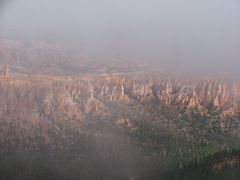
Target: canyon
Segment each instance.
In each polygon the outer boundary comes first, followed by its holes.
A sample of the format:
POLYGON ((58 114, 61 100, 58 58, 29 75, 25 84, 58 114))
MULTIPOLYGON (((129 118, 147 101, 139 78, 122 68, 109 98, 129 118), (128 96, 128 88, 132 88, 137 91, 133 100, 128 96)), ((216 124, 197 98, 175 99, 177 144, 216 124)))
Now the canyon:
MULTIPOLYGON (((31 178, 28 172, 40 173, 30 165, 36 161, 46 162, 36 168, 47 168, 47 172, 60 175, 54 179, 75 179, 80 176, 89 179, 96 179, 100 173, 103 179, 153 179, 164 175, 166 171, 181 169, 183 165, 194 159, 199 160, 220 151, 240 148, 240 81, 235 79, 225 79, 218 77, 179 77, 148 71, 148 68, 138 63, 106 59, 97 61, 90 60, 87 56, 59 45, 40 42, 24 42, 0 39, 0 155, 4 160, 0 167, 5 167, 5 163, 11 167, 16 164, 25 170, 20 172, 21 176, 31 178), (65 170, 65 164, 74 169, 65 170), (81 167, 82 171, 78 171, 77 166, 81 167)), ((10 174, 0 169, 0 174, 10 174)), ((239 164, 238 160, 232 164, 239 164)))
MULTIPOLYGON (((105 117, 112 113, 108 107, 115 104, 124 105, 128 107, 133 107, 138 104, 143 105, 160 107, 164 106, 173 108, 177 107, 179 112, 175 112, 181 114, 181 110, 185 112, 193 110, 197 110, 200 116, 212 116, 227 117, 226 122, 222 122, 224 127, 231 126, 227 118, 239 116, 240 92, 240 83, 232 82, 201 80, 196 81, 190 80, 181 80, 153 77, 147 74, 129 75, 116 75, 107 75, 59 76, 50 76, 38 75, 26 77, 6 77, 4 76, 0 77, 0 99, 1 139, 3 145, 6 139, 11 139, 7 133, 17 130, 17 132, 11 133, 12 140, 17 137, 21 138, 20 142, 25 140, 31 142, 31 138, 37 139, 41 135, 45 142, 54 141, 49 138, 49 130, 56 128, 55 132, 60 136, 64 136, 60 130, 55 126, 55 122, 68 121, 78 127, 78 131, 82 131, 81 124, 85 121, 88 116, 105 117)), ((235 124, 240 121, 236 119, 235 124)), ((123 117, 118 117, 115 121, 123 117)))

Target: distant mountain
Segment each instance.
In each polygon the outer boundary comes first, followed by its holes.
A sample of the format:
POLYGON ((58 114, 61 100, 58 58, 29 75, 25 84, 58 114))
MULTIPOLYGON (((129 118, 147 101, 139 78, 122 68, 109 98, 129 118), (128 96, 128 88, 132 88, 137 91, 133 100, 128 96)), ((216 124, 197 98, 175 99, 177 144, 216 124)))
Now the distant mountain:
POLYGON ((12 40, 0 39, 0 63, 5 64, 9 64, 12 71, 16 73, 25 74, 66 74, 71 75, 75 74, 90 73, 112 73, 140 71, 140 66, 132 62, 117 60, 113 58, 111 59, 109 58, 94 60, 89 59, 79 52, 71 50, 71 48, 67 48, 63 45, 55 44, 51 43, 28 41, 20 41, 12 40))

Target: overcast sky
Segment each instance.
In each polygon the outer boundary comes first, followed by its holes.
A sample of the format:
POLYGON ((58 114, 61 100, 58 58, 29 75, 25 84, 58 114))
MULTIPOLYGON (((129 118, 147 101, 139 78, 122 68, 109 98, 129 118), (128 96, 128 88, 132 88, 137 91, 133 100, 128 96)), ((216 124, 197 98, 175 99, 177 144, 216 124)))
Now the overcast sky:
POLYGON ((60 41, 83 48, 91 54, 98 56, 107 55, 105 56, 116 55, 141 60, 145 62, 156 62, 159 66, 174 67, 180 69, 209 69, 221 72, 221 71, 236 72, 240 71, 240 0, 5 0, 1 0, 0 6, 0 32, 4 35, 36 39, 60 41))

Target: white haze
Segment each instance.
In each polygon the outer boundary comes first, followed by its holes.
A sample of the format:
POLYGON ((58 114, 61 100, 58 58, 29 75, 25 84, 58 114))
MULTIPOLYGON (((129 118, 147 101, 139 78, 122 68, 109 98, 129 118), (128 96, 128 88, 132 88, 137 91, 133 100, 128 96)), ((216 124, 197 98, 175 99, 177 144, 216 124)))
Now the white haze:
POLYGON ((230 73, 236 75, 240 75, 239 71, 240 63, 240 0, 120 0, 30 0, 6 0, 1 2, 0 15, 0 30, 1 36, 19 37, 29 39, 52 41, 59 41, 75 47, 84 48, 88 54, 96 57, 107 56, 119 56, 151 64, 159 68, 189 72, 205 72, 230 73))

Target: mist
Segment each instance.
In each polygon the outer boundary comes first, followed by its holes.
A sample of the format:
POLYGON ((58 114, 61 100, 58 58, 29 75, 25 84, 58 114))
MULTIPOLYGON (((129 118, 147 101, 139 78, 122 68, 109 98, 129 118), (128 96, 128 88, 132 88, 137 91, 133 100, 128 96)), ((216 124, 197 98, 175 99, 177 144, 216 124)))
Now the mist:
POLYGON ((124 0, 120 1, 114 0, 105 0, 101 1, 93 0, 82 0, 78 1, 70 0, 53 0, 49 1, 45 0, 40 1, 34 0, 6 0, 1 2, 0 15, 0 32, 2 37, 29 39, 47 41, 61 42, 76 48, 83 49, 90 56, 96 60, 102 56, 113 57, 119 56, 129 59, 150 64, 157 69, 162 69, 171 71, 194 72, 215 72, 219 74, 228 74, 239 75, 240 57, 240 2, 237 0, 203 0, 199 1, 185 0, 162 0, 158 1, 150 0, 124 0))

